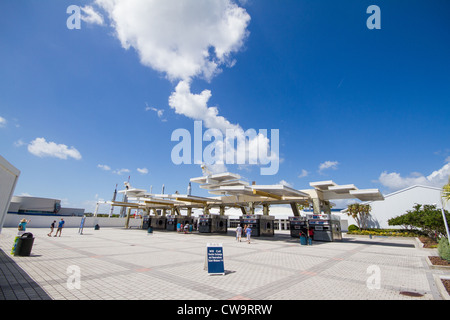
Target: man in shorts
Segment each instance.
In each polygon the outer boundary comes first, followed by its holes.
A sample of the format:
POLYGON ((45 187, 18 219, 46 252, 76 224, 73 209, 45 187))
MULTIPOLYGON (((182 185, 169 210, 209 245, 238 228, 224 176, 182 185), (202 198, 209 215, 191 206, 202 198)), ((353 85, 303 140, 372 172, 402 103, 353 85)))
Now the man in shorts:
POLYGON ((58 234, 59 231, 59 236, 61 236, 62 229, 64 225, 65 222, 64 221, 62 217, 61 220, 58 224, 58 227, 56 233, 54 237, 56 237, 58 234))
POLYGON ((50 233, 47 235, 50 237, 55 227, 56 221, 55 219, 51 224, 50 229, 51 227, 50 233))

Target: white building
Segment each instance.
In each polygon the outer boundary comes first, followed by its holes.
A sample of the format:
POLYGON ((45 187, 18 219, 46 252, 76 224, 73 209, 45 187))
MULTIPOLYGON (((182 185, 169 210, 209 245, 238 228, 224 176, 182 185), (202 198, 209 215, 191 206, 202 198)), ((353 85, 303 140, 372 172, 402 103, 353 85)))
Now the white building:
MULTIPOLYGON (((374 228, 397 228, 394 226, 388 226, 388 219, 405 214, 408 210, 412 210, 416 204, 425 205, 437 205, 437 208, 441 208, 441 188, 419 185, 415 185, 410 187, 394 192, 384 196, 385 200, 383 201, 372 201, 364 202, 364 204, 370 204, 372 209, 371 214, 371 222, 369 223, 369 227, 374 228)), ((352 218, 347 216, 345 209, 341 211, 341 219, 348 219, 348 225, 354 224, 357 225, 356 221, 352 218)), ((446 205, 445 209, 450 211, 450 203, 446 205)))
POLYGON ((12 165, 5 159, 0 155, 0 234, 7 214, 11 199, 13 195, 18 178, 20 174, 20 171, 12 165))
POLYGON ((8 214, 14 214, 37 215, 47 215, 70 216, 83 216, 85 209, 79 208, 65 208, 61 207, 61 200, 56 199, 46 198, 27 196, 13 196, 9 205, 8 214))

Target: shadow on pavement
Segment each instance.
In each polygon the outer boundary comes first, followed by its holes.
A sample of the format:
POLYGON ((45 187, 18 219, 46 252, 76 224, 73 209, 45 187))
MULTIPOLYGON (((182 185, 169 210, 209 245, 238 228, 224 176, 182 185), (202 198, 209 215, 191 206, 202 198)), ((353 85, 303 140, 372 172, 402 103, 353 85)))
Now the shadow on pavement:
MULTIPOLYGON (((10 256, 1 249, 0 250, 0 300, 52 300, 50 296, 21 268, 17 264, 10 256)), ((31 256, 25 258, 33 258, 31 256)))

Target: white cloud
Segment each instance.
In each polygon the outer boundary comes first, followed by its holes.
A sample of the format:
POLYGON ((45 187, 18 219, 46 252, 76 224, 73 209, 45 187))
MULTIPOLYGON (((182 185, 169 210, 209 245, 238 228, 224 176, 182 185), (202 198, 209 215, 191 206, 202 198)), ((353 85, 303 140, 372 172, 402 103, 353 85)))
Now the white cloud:
POLYGON ((320 164, 319 167, 319 172, 322 172, 323 170, 330 169, 336 170, 339 163, 338 161, 325 161, 325 162, 320 164))
POLYGON ((308 172, 307 170, 303 169, 302 170, 302 171, 300 175, 298 175, 298 179, 299 178, 307 177, 309 173, 308 172))
POLYGON ((91 6, 83 6, 85 7, 81 7, 83 14, 81 15, 81 19, 87 23, 92 24, 104 25, 104 19, 102 15, 95 11, 93 7, 91 6))
POLYGON ((293 188, 293 184, 290 183, 284 180, 282 180, 278 182, 278 184, 283 185, 288 187, 293 188))
POLYGON ((227 129, 238 129, 241 127, 232 124, 224 117, 218 115, 218 107, 208 107, 208 102, 212 95, 210 90, 205 90, 198 94, 191 93, 190 88, 190 81, 180 81, 169 98, 169 106, 175 110, 175 113, 180 114, 195 120, 202 120, 206 128, 213 128, 218 129, 223 132, 227 129))
POLYGON ((447 163, 441 168, 433 172, 427 176, 415 172, 411 173, 409 177, 402 177, 401 174, 395 172, 387 173, 386 171, 381 174, 378 180, 383 186, 388 187, 391 191, 395 191, 415 185, 423 185, 436 187, 440 188, 447 183, 449 178, 450 172, 450 163, 447 163))
POLYGON ((137 171, 140 173, 146 175, 144 174, 148 174, 148 172, 149 172, 147 168, 137 168, 137 171))
POLYGON ((230 54, 239 50, 248 34, 247 27, 251 18, 246 11, 231 0, 177 0, 155 1, 131 0, 96 0, 95 3, 106 12, 117 37, 125 49, 132 47, 138 52, 142 64, 164 73, 172 80, 185 80, 197 76, 201 76, 209 80, 220 71, 220 66, 231 63, 230 54))
POLYGON ((22 139, 20 139, 18 140, 13 143, 15 147, 20 147, 26 144, 22 139))
POLYGON ((99 164, 96 166, 101 169, 106 171, 110 171, 111 169, 111 167, 107 165, 99 164))
POLYGON ((0 116, 0 128, 5 127, 7 122, 8 121, 4 118, 0 116))
POLYGON ((214 141, 218 149, 223 149, 222 156, 218 163, 222 162, 221 168, 225 170, 223 163, 230 163, 225 160, 235 158, 244 155, 245 158, 240 161, 237 158, 235 163, 242 164, 266 164, 272 161, 278 160, 278 151, 274 151, 274 141, 272 141, 272 148, 268 137, 260 132, 257 132, 250 129, 245 132, 240 125, 231 123, 224 117, 219 115, 218 107, 208 107, 208 102, 212 95, 209 90, 204 90, 199 94, 194 94, 190 92, 190 81, 180 81, 175 90, 169 98, 169 106, 174 109, 176 114, 181 114, 194 120, 201 120, 204 126, 209 129, 217 129, 223 137, 214 141), (236 150, 234 146, 237 140, 246 141, 245 150, 236 150), (232 135, 228 135, 227 131, 233 133, 232 135))
POLYGON ((28 150, 30 153, 39 157, 54 157, 65 160, 70 157, 79 161, 82 157, 79 151, 73 147, 69 147, 63 144, 57 144, 54 142, 48 142, 43 138, 37 138, 31 142, 28 146, 28 150))
MULTIPOLYGON (((206 128, 220 130, 223 134, 228 129, 242 131, 241 136, 245 133, 240 126, 232 123, 220 115, 217 106, 209 107, 208 102, 212 95, 210 90, 204 90, 199 94, 191 94, 191 82, 197 76, 209 81, 220 72, 223 66, 232 67, 236 62, 230 55, 241 50, 249 33, 247 29, 251 19, 245 9, 240 7, 232 0, 168 0, 164 1, 146 0, 95 0, 95 4, 104 11, 109 18, 111 26, 124 49, 135 48, 142 64, 164 74, 170 81, 178 81, 176 88, 169 98, 169 106, 177 113, 195 120, 201 120, 206 128)), ((263 135, 259 134, 249 140, 247 149, 249 154, 266 155, 261 162, 265 164, 274 159, 278 160, 278 152, 269 152, 269 139, 263 135)), ((155 111, 161 118, 164 111, 147 105, 146 110, 155 111)), ((224 141, 227 151, 236 152, 229 141, 224 141)), ((217 161, 217 168, 224 168, 223 162, 217 161)))
POLYGON ((147 103, 146 102, 146 106, 145 111, 151 111, 149 110, 156 112, 159 118, 163 118, 162 117, 164 113, 164 109, 158 109, 154 107, 149 107, 147 103))
POLYGON ((121 168, 123 169, 117 169, 111 172, 118 175, 122 175, 126 173, 130 173, 130 170, 125 168, 121 168))

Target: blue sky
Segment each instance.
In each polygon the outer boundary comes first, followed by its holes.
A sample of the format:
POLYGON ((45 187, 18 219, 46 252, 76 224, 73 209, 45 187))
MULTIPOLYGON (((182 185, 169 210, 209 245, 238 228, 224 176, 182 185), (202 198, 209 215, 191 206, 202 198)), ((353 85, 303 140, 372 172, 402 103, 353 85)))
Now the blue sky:
MULTIPOLYGON (((276 175, 261 175, 259 165, 226 165, 228 171, 240 173, 246 180, 264 184, 286 183, 297 189, 307 189, 311 181, 332 180, 339 184, 353 183, 360 188, 377 188, 386 193, 417 183, 439 186, 446 182, 450 171, 449 121, 450 117, 450 4, 446 1, 293 1, 258 0, 205 2, 201 1, 129 1, 125 9, 121 0, 64 1, 56 0, 36 1, 0 1, 0 154, 22 172, 14 193, 63 199, 63 205, 91 210, 97 199, 110 200, 116 184, 121 188, 130 175, 132 186, 160 192, 163 183, 167 193, 185 193, 189 179, 202 174, 198 164, 174 165, 170 154, 176 143, 170 140, 175 129, 188 129, 193 134, 194 120, 210 120, 191 105, 170 104, 168 98, 177 93, 180 83, 189 84, 190 96, 198 99, 206 89, 210 94, 206 108, 217 108, 218 114, 213 118, 244 129, 278 129, 280 166, 276 175), (67 29, 66 22, 70 15, 65 12, 70 4, 82 7, 81 29, 67 29), (373 4, 381 8, 381 29, 368 30, 366 8, 373 4), (220 24, 213 13, 234 18, 220 24), (207 58, 198 60, 199 54, 206 44, 207 58), (190 67, 198 62, 199 66, 194 72, 190 67), (172 61, 165 59, 172 54, 177 55, 172 61)), ((195 184, 193 194, 208 195, 195 184)))

